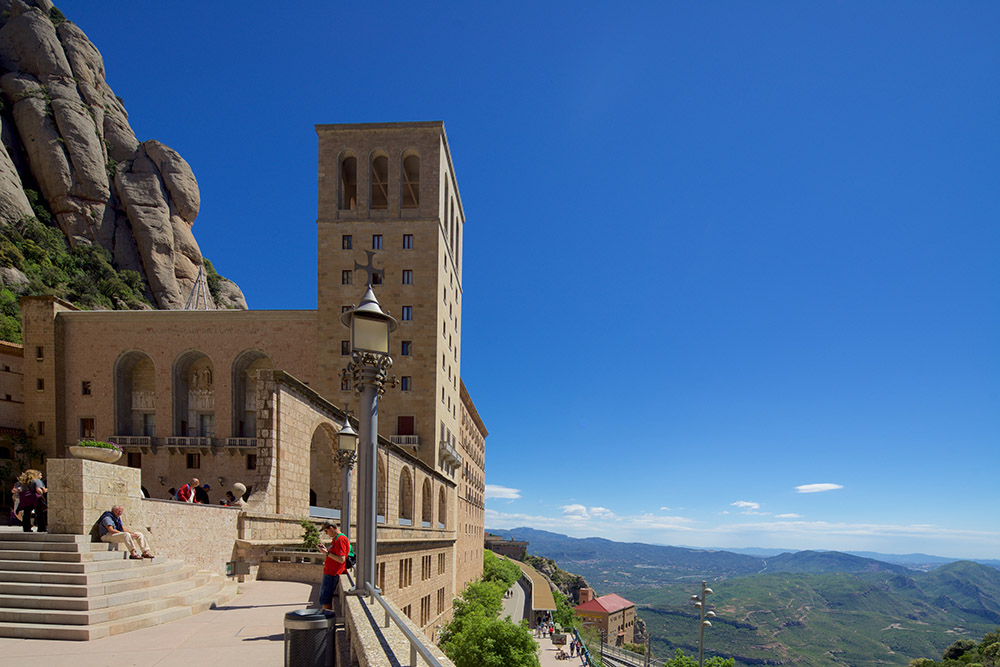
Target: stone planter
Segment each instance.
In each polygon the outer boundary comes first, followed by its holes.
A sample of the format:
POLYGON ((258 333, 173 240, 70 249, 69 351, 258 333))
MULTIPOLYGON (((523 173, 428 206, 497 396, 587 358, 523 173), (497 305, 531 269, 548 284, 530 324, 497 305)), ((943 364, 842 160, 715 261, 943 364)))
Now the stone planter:
POLYGON ((122 451, 114 449, 71 445, 68 449, 71 455, 76 458, 98 461, 108 463, 116 462, 122 455, 122 451))

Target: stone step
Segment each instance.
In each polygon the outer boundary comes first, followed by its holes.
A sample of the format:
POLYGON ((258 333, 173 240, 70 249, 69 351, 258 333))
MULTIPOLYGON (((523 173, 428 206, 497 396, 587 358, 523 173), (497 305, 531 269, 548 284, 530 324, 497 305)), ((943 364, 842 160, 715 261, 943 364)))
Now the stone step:
POLYGON ((103 542, 80 542, 34 541, 2 540, 0 544, 0 551, 29 551, 62 552, 85 552, 114 550, 115 545, 103 542))
POLYGON ((20 561, 34 560, 56 562, 89 562, 103 560, 124 560, 129 554, 125 551, 83 551, 79 552, 63 551, 15 550, 0 550, 0 562, 11 560, 20 561))
MULTIPOLYGON (((166 561, 145 569, 136 574, 142 575, 104 583, 99 582, 87 584, 85 580, 80 583, 68 583, 28 581, 0 581, 0 595, 15 596, 30 596, 83 597, 108 595, 164 585, 189 578, 194 572, 193 567, 185 566, 179 561, 166 561)), ((81 576, 86 580, 86 575, 69 575, 81 576)))
POLYGON ((48 533, 13 531, 0 531, 0 542, 59 542, 63 543, 67 542, 78 543, 93 543, 90 535, 48 533))
MULTIPOLYGON (((194 589, 209 582, 208 573, 197 573, 193 576, 189 576, 157 585, 128 590, 106 595, 92 595, 6 594, 0 593, 0 608, 27 608, 55 610, 83 611, 107 608, 139 602, 153 598, 174 596, 194 589)), ((87 587, 79 587, 85 592, 87 587)))
POLYGON ((44 570, 39 566, 46 564, 36 561, 31 563, 39 567, 34 570, 28 569, 4 570, 0 563, 0 582, 9 583, 28 583, 48 585, 109 585, 118 582, 125 582, 126 587, 134 584, 126 583, 130 580, 142 581, 142 578, 150 577, 167 570, 182 568, 184 564, 180 561, 169 561, 161 557, 150 560, 131 560, 111 561, 119 565, 119 569, 94 571, 89 569, 84 572, 67 572, 44 570))
POLYGON ((85 573, 89 574, 117 570, 140 568, 149 564, 152 559, 139 559, 133 560, 120 557, 109 560, 80 562, 66 562, 39 560, 0 560, 0 578, 2 580, 4 571, 27 571, 73 573, 85 573))

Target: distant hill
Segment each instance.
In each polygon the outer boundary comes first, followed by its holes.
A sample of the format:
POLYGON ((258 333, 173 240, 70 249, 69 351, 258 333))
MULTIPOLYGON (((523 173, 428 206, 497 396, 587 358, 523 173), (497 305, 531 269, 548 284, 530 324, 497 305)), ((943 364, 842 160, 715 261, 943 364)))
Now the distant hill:
MULTIPOLYGON (((528 553, 554 559, 562 569, 584 576, 599 594, 616 592, 635 602, 648 631, 654 656, 670 655, 676 647, 688 653, 696 651, 698 620, 689 599, 704 578, 716 592, 708 599, 718 614, 706 636, 706 651, 737 659, 737 665, 792 665, 804 667, 835 665, 907 665, 911 659, 938 655, 958 638, 977 639, 1000 626, 1000 569, 969 561, 947 562, 925 572, 864 555, 827 551, 805 551, 759 556, 719 551, 615 542, 598 538, 581 539, 528 528, 488 532, 529 542, 528 553)), ((914 562, 926 564, 934 559, 915 554, 914 562)))

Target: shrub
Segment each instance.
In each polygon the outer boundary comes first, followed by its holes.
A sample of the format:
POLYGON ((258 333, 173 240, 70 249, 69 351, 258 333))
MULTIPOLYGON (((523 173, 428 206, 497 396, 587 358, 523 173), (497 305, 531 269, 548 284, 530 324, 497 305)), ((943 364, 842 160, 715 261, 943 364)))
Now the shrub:
POLYGON ((92 440, 83 440, 76 443, 76 446, 109 449, 118 451, 122 451, 120 447, 115 443, 92 440))
POLYGON ((321 543, 319 532, 317 527, 314 523, 307 519, 301 519, 300 524, 303 529, 303 538, 302 547, 304 550, 311 551, 317 550, 321 543))

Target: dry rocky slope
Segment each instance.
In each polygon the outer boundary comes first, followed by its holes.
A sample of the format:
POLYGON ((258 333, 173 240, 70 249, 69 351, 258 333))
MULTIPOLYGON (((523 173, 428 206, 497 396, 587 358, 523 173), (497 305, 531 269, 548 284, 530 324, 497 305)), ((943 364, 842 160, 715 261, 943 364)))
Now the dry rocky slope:
MULTIPOLYGON (((47 0, 0 0, 0 88, 3 94, 3 108, 0 114, 0 223, 14 223, 34 214, 23 189, 36 187, 71 246, 82 243, 98 244, 109 252, 117 269, 138 271, 145 281, 151 302, 160 309, 182 309, 193 289, 203 258, 191 229, 200 208, 200 191, 190 166, 177 152, 155 140, 139 142, 129 124, 127 111, 106 82, 103 58, 84 33, 47 0)), ((235 284, 224 279, 217 293, 219 307, 246 309, 244 296, 235 284)))

